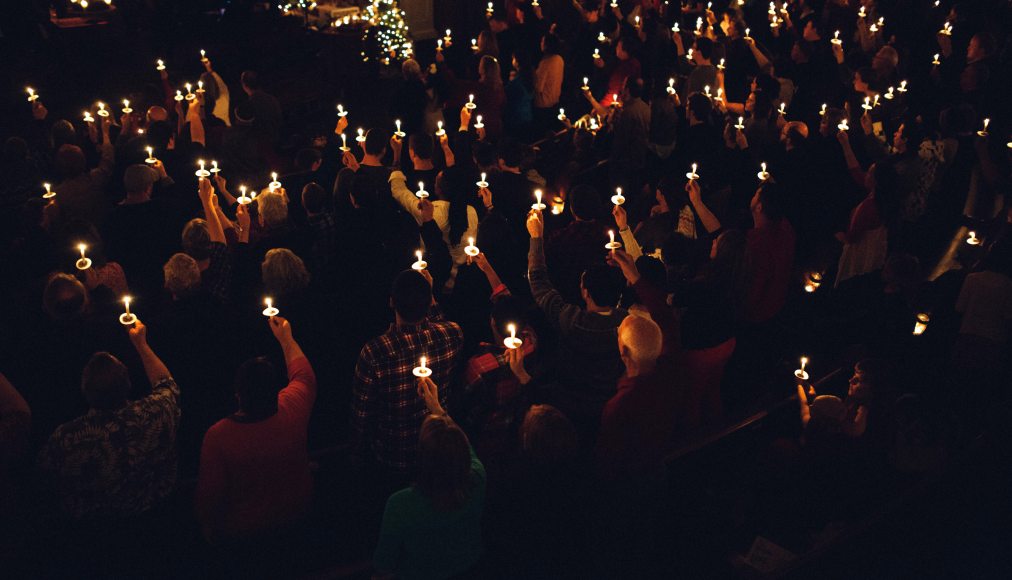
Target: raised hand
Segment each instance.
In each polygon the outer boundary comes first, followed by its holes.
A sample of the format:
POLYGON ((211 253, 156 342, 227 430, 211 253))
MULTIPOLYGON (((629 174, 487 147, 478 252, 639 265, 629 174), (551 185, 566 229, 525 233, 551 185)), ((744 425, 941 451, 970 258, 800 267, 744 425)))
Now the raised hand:
POLYGON ((542 238, 544 225, 539 211, 535 210, 531 210, 528 214, 526 223, 527 229, 532 239, 542 238))
POLYGON ((446 414, 440 403, 439 398, 438 386, 428 377, 420 377, 418 380, 417 390, 418 394, 424 401, 429 412, 434 415, 444 415, 446 414))

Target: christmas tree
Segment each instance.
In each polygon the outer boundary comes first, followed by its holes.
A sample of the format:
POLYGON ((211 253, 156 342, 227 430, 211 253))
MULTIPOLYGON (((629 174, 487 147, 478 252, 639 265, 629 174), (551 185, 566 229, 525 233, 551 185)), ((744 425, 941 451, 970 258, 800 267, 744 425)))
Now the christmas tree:
POLYGON ((405 14, 398 6, 397 0, 372 0, 371 4, 365 8, 364 17, 370 25, 366 27, 363 39, 363 61, 375 59, 385 64, 399 61, 412 57, 413 49, 409 34, 408 27, 404 20, 405 14))

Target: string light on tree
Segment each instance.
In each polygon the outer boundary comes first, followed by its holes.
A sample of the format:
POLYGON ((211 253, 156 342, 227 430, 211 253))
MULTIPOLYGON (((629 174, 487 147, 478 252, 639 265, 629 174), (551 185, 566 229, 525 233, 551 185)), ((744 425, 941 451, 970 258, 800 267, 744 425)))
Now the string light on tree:
POLYGON ((404 11, 399 8, 397 0, 372 0, 371 4, 365 7, 363 19, 369 23, 365 30, 363 39, 366 55, 364 60, 368 60, 370 55, 387 65, 394 61, 400 61, 410 57, 412 53, 412 46, 404 11))

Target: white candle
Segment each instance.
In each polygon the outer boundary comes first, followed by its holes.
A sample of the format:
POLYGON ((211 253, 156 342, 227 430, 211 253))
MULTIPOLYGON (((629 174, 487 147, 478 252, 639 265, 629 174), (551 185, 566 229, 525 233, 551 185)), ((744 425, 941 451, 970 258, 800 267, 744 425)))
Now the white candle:
POLYGON ((78 270, 86 270, 91 267, 92 261, 88 258, 86 256, 85 252, 87 248, 86 244, 80 242, 77 247, 80 253, 80 258, 76 261, 75 265, 78 270))
POLYGON ((516 337, 516 325, 512 323, 507 325, 507 329, 510 334, 510 336, 504 339, 504 344, 507 349, 514 349, 519 348, 522 344, 522 340, 516 337))
POLYGON ((907 81, 903 79, 900 83, 899 88, 897 88, 897 92, 903 93, 907 92, 907 81))
POLYGON ((610 243, 614 243, 615 239, 613 230, 608 230, 609 239, 610 243))
POLYGON ((345 117, 348 115, 348 111, 344 110, 343 105, 341 104, 337 104, 337 108, 338 116, 341 117, 345 117))
POLYGON ((468 101, 469 102, 465 104, 465 106, 468 110, 472 110, 476 108, 476 106, 474 103, 474 96, 473 94, 469 94, 468 101))
POLYGON ((622 243, 615 240, 615 235, 614 230, 608 230, 609 242, 604 247, 614 253, 618 248, 622 247, 622 243))
POLYGON ((265 297, 264 302, 266 308, 262 312, 263 315, 269 318, 273 318, 279 314, 279 310, 273 306, 272 299, 269 297, 265 297))
POLYGON ((476 118, 477 122, 474 124, 475 129, 480 129, 484 128, 483 119, 482 115, 477 115, 476 118))
POLYGON ((130 108, 130 102, 127 98, 122 100, 124 106, 122 110, 123 114, 128 114, 132 113, 132 108, 130 108))
POLYGON ((475 241, 473 237, 468 237, 468 244, 464 250, 466 255, 470 257, 477 256, 481 251, 474 245, 474 241, 475 241))
POLYGON ((697 163, 692 163, 690 172, 685 175, 691 181, 695 180, 699 178, 697 171, 698 167, 697 163))
POLYGON ((930 315, 927 313, 919 313, 916 315, 916 319, 915 326, 913 332, 914 335, 922 335, 926 330, 928 324, 930 320, 930 315))
POLYGON ((675 84, 675 79, 673 78, 669 78, 668 85, 667 89, 666 90, 669 95, 674 95, 676 94, 676 90, 674 86, 675 84))
POLYGON ((750 28, 746 27, 745 30, 745 34, 744 38, 747 39, 751 39, 750 34, 750 28))
POLYGON ((583 84, 581 88, 583 90, 588 90, 589 88, 589 81, 588 77, 583 77, 583 84))
POLYGON ((252 202, 252 198, 247 196, 247 187, 244 185, 240 185, 239 188, 240 192, 240 196, 237 198, 237 202, 242 205, 246 205, 252 202))
POLYGON ((205 91, 203 87, 203 82, 200 80, 198 80, 197 85, 197 93, 204 93, 205 91))
POLYGON ((206 56, 206 53, 204 49, 202 49, 200 50, 201 60, 203 62, 207 62, 208 60, 206 56))
POLYGON ((806 357, 802 356, 800 360, 801 367, 794 372, 795 377, 800 380, 805 381, 809 379, 809 374, 804 370, 807 364, 809 359, 806 357))
POLYGON ((26 91, 28 95, 27 99, 29 103, 30 102, 33 102, 39 98, 39 95, 35 94, 35 93, 34 89, 30 87, 26 87, 26 91))
POLYGON ((785 116, 786 108, 786 104, 785 102, 781 102, 780 106, 778 110, 778 111, 781 116, 785 116))
POLYGON ((158 71, 162 71, 166 69, 165 64, 163 60, 159 59, 157 60, 156 69, 158 71))
POLYGON ((365 135, 364 134, 364 129, 360 127, 360 128, 357 129, 357 133, 356 142, 360 143, 364 143, 366 139, 365 135))
POLYGON ((827 108, 827 104, 825 103, 823 103, 819 112, 820 117, 821 116, 824 116, 826 113, 827 108))
POLYGON ((443 122, 441 121, 437 121, 437 130, 435 134, 437 137, 441 137, 445 134, 445 130, 443 128, 443 122))
POLYGON ((983 121, 983 126, 982 130, 978 131, 977 134, 982 137, 988 136, 988 126, 990 122, 990 118, 985 118, 983 121))
POLYGON ((770 175, 767 171, 767 163, 762 161, 761 166, 761 171, 757 175, 761 181, 765 181, 769 179, 770 175))
POLYGON ((559 111, 558 119, 561 121, 565 120, 566 118, 565 112, 564 108, 560 108, 559 111))
POLYGON ((486 188, 488 187, 487 176, 486 172, 482 172, 481 175, 480 181, 475 184, 480 188, 486 188))
POLYGON ((395 122, 396 130, 395 134, 399 136, 403 136, 404 134, 401 130, 401 120, 396 118, 395 122))
POLYGON ((477 45, 477 41, 474 37, 471 40, 471 50, 474 52, 478 52, 479 48, 477 45))
POLYGON ((611 197, 611 200, 614 205, 617 206, 624 204, 625 200, 624 196, 622 194, 622 187, 616 187, 616 194, 611 197))
POLYGON ((92 116, 89 111, 84 111, 83 114, 83 118, 84 122, 88 123, 92 123, 94 122, 94 118, 92 116))
POLYGON ((131 326, 137 321, 137 317, 130 312, 130 303, 133 299, 129 296, 125 296, 121 299, 124 304, 125 312, 120 315, 119 318, 120 323, 126 326, 131 326))
POLYGON ((744 119, 743 115, 738 117, 738 122, 735 126, 735 128, 739 130, 739 131, 744 129, 745 128, 744 123, 744 119))
POLYGON ((426 365, 428 359, 424 356, 421 356, 419 360, 419 366, 414 368, 413 371, 414 376, 421 378, 423 378, 431 376, 432 372, 426 365))
POLYGON ((437 41, 437 52, 441 52, 443 49, 443 41, 444 40, 440 39, 438 40, 437 41))
POLYGON ((601 58, 598 47, 594 49, 593 58, 595 60, 600 60, 601 58))
POLYGON ((864 98, 864 102, 861 107, 865 110, 871 110, 872 108, 871 102, 871 98, 867 96, 864 98))
POLYGON ((717 69, 723 71, 721 70, 725 70, 726 66, 725 65, 725 59, 721 58, 717 66, 717 69))
POLYGON ((838 125, 838 129, 841 131, 848 131, 849 127, 847 119, 843 119, 838 125))
POLYGON ((51 190, 51 183, 43 183, 44 188, 45 192, 42 197, 45 199, 50 199, 55 197, 56 193, 51 190))
POLYGON ((836 30, 834 34, 834 38, 832 40, 831 38, 831 43, 838 46, 842 45, 842 40, 839 39, 840 31, 836 30))
POLYGON ((531 206, 535 211, 541 211, 545 209, 546 205, 542 203, 542 199, 543 193, 541 189, 537 189, 533 192, 536 198, 536 203, 531 206))
POLYGON ((109 116, 109 112, 105 109, 105 106, 103 102, 99 101, 97 104, 98 109, 97 114, 102 117, 106 117, 109 116))
POLYGON ((342 145, 340 149, 341 150, 343 151, 347 151, 351 150, 347 147, 346 140, 346 136, 343 132, 340 135, 342 141, 342 145))
POLYGON ((429 193, 424 190, 424 184, 421 180, 418 183, 418 189, 415 194, 419 199, 423 199, 429 197, 429 193))

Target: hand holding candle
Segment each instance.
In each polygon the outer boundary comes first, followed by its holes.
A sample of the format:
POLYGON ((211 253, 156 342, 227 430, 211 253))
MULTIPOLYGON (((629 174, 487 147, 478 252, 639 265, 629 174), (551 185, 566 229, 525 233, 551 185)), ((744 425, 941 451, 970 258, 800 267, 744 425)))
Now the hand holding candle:
POLYGON ((622 247, 622 243, 615 240, 615 234, 614 230, 608 230, 609 242, 604 247, 612 252, 622 247))
POLYGON ((536 203, 532 204, 531 208, 536 211, 540 212, 544 210, 547 206, 542 202, 543 193, 541 189, 536 189, 534 193, 536 199, 536 203))
POLYGON ((473 237, 468 237, 468 245, 464 249, 465 254, 470 258, 477 256, 480 252, 479 248, 474 245, 474 241, 475 241, 473 237))
POLYGON ((464 107, 469 110, 473 110, 476 108, 476 104, 474 102, 474 96, 473 94, 469 94, 469 99, 467 103, 465 103, 464 107))
POLYGON ((507 324, 507 329, 511 336, 504 338, 504 344, 507 349, 517 349, 522 345, 523 341, 516 337, 516 325, 512 323, 507 324))
POLYGON ((429 197, 429 193, 424 189, 424 182, 419 181, 418 185, 418 189, 415 193, 416 197, 420 199, 424 199, 429 197))
POLYGON ((130 312, 130 304, 133 298, 129 296, 124 296, 122 300, 125 310, 126 311, 119 316, 119 322, 125 326, 131 326, 137 321, 137 317, 130 312))
POLYGON ((419 360, 419 366, 413 369, 413 375, 419 378, 429 378, 432 374, 432 370, 426 366, 427 361, 427 357, 421 356, 419 360))

